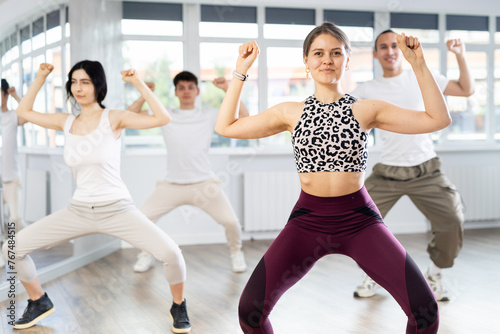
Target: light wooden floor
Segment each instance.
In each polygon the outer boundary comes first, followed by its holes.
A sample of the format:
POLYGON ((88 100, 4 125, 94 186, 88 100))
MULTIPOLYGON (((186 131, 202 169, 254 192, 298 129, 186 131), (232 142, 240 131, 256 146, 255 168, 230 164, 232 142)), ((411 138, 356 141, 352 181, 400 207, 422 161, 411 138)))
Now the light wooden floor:
MULTIPOLYGON (((131 271, 137 251, 126 248, 52 282, 44 287, 56 306, 56 313, 45 319, 36 327, 15 333, 50 333, 131 334, 170 333, 171 322, 168 315, 171 299, 160 265, 144 274, 137 274, 131 271)), ((353 288, 359 284, 363 276, 360 270, 352 260, 346 257, 333 255, 322 259, 305 278, 284 295, 271 314, 271 319, 276 334, 315 333, 364 334, 400 334, 405 332, 406 318, 398 305, 386 291, 380 291, 378 295, 369 299, 356 299, 352 297, 353 288)), ((441 324, 439 334, 489 334, 500 333, 500 229, 467 230, 464 247, 453 269, 445 271, 445 281, 452 293, 450 303, 440 303, 441 324)), ((238 298, 252 270, 242 274, 233 274, 230 270, 228 252, 225 245, 182 246, 188 269, 186 296, 193 334, 225 334, 240 333, 237 317, 238 298)), ((424 234, 397 236, 423 271, 429 262, 425 248, 430 235, 424 234)), ((271 241, 249 241, 243 243, 249 267, 253 269, 269 245, 271 241)), ((7 322, 6 302, 1 307, 0 332, 13 333, 7 322)), ((18 316, 24 311, 27 297, 24 293, 16 301, 18 316)))

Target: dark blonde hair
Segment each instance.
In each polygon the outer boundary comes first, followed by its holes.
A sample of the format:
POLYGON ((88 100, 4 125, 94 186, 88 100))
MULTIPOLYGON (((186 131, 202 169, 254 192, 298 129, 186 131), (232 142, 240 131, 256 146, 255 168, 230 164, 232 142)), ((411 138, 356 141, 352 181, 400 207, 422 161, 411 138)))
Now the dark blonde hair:
POLYGON ((333 23, 325 21, 322 25, 318 26, 311 31, 307 36, 304 41, 303 46, 303 55, 307 57, 311 45, 315 38, 320 35, 325 33, 330 35, 334 37, 344 44, 345 49, 348 54, 351 50, 350 42, 347 36, 338 26, 333 23))

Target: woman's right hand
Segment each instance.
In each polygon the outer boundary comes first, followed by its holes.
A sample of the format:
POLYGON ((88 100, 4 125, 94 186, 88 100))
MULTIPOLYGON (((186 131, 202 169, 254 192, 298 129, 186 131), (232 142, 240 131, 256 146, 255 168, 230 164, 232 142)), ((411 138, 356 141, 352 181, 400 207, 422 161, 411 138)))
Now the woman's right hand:
POLYGON ((259 53, 259 48, 256 42, 252 41, 253 42, 249 42, 242 44, 239 48, 239 54, 236 65, 236 72, 246 76, 248 70, 252 65, 256 59, 259 53))
POLYGON ((37 76, 39 76, 43 78, 44 79, 53 71, 54 67, 52 64, 46 63, 42 63, 41 65, 40 63, 39 70, 37 76))

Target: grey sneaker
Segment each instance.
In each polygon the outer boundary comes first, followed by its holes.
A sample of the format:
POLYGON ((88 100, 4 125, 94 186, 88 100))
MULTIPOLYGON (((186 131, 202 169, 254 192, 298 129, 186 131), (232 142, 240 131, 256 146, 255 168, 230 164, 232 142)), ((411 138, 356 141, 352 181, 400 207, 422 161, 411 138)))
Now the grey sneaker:
POLYGON ((382 287, 367 275, 366 276, 364 280, 361 285, 357 286, 354 292, 354 297, 362 298, 366 298, 374 296, 376 294, 376 290, 382 287))
POLYGON ((53 304, 46 293, 42 297, 34 301, 30 299, 28 300, 28 304, 24 312, 22 317, 18 320, 14 322, 13 329, 24 329, 29 328, 33 326, 38 322, 55 312, 55 308, 53 304))
POLYGON ((170 311, 170 315, 173 321, 172 330, 173 333, 188 333, 191 331, 191 327, 186 307, 186 299, 180 305, 175 303, 172 304, 170 311))
POLYGON ((442 275, 440 274, 432 275, 431 276, 427 270, 425 277, 427 280, 434 293, 436 300, 446 302, 444 301, 449 301, 449 294, 445 287, 443 286, 442 279, 442 275))

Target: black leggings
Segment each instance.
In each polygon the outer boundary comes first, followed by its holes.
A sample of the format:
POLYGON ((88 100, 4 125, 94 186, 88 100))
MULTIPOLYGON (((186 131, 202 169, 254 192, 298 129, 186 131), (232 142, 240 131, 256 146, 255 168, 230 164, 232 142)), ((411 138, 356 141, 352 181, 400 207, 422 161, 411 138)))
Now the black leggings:
POLYGON ((408 317, 406 334, 420 333, 431 334, 437 333, 439 321, 437 303, 431 289, 417 266, 401 245, 383 223, 378 210, 364 187, 355 193, 338 197, 319 197, 307 194, 302 191, 298 201, 293 210, 286 226, 271 245, 253 272, 241 296, 239 307, 239 315, 240 325, 244 333, 251 334, 263 333, 272 334, 273 330, 269 318, 269 314, 282 295, 305 275, 321 257, 330 254, 341 254, 351 257, 372 278, 383 287, 394 297, 408 317))

